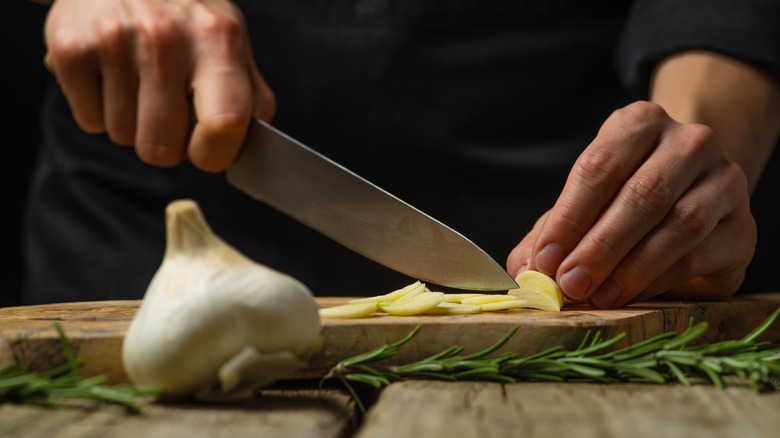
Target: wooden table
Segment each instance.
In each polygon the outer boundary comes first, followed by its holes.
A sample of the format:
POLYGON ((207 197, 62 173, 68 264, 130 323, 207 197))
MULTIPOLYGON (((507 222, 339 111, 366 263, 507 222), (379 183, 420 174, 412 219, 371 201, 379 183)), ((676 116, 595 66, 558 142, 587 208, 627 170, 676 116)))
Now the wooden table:
MULTIPOLYGON (((318 388, 317 373, 332 356, 324 355, 310 373, 259 392, 253 401, 232 405, 146 401, 144 413, 135 417, 114 406, 89 407, 55 410, 27 405, 0 404, 0 437, 244 437, 433 437, 627 437, 775 437, 780 435, 780 391, 755 394, 748 385, 732 380, 723 391, 707 384, 683 385, 558 383, 525 382, 512 384, 465 382, 407 381, 393 384, 373 397, 364 417, 344 389, 333 383, 318 388)), ((522 320, 531 327, 566 338, 568 332, 592 327, 609 329, 624 322, 632 327, 634 340, 678 324, 691 312, 712 321, 718 336, 737 336, 754 326, 756 321, 780 306, 780 293, 740 299, 733 303, 658 303, 607 313, 584 309, 561 315, 534 312, 522 320), (651 330, 649 325, 664 322, 651 330), (606 321, 600 327, 595 319, 606 321), (554 319, 566 322, 551 324, 554 319)), ((33 365, 44 363, 30 359, 52 349, 50 330, 39 324, 57 319, 73 329, 89 319, 71 309, 64 313, 49 309, 48 318, 22 317, 19 310, 0 309, 0 356, 33 365)), ((129 317, 117 309, 133 308, 133 303, 104 303, 113 312, 114 318, 93 317, 89 337, 77 340, 80 351, 92 354, 102 350, 108 372, 129 317)), ((331 350, 357 344, 356 349, 364 352, 367 346, 358 339, 371 338, 378 332, 390 331, 390 341, 408 329, 409 321, 395 332, 379 318, 351 328, 345 321, 325 322, 331 350)), ((443 345, 453 342, 446 337, 458 331, 438 320, 423 320, 443 345)), ((507 314, 483 322, 493 338, 507 326, 507 314)), ((773 341, 780 339, 780 323, 769 333, 773 341)), ((542 335, 525 337, 525 341, 542 344, 542 335)), ((469 325, 460 319, 460 327, 469 325)))
POLYGON ((777 437, 780 430, 780 392, 756 394, 745 386, 733 385, 721 390, 705 385, 689 387, 674 385, 559 383, 527 383, 505 384, 470 382, 407 381, 393 384, 384 390, 363 419, 345 393, 335 389, 321 390, 280 389, 261 391, 256 401, 233 406, 206 406, 195 404, 148 404, 140 416, 129 415, 120 409, 108 406, 98 408, 57 410, 25 405, 0 404, 0 437, 89 437, 308 437, 339 438, 352 436, 361 438, 398 437, 582 437, 606 438, 611 437, 777 437))

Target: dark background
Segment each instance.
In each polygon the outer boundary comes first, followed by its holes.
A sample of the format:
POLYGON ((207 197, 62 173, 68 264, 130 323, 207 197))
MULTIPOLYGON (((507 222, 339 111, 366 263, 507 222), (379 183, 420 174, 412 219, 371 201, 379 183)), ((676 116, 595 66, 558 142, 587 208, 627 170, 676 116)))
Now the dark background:
POLYGON ((0 27, 0 42, 2 46, 3 102, 2 166, 4 180, 3 189, 4 193, 2 210, 5 216, 3 233, 2 282, 0 289, 0 307, 17 304, 20 294, 22 272, 20 235, 22 224, 21 212, 33 159, 36 151, 39 137, 38 120, 38 107, 44 87, 50 76, 43 66, 44 47, 43 42, 43 24, 47 7, 25 0, 13 0, 3 3, 4 15, 3 23, 0 27))
MULTIPOLYGON (((0 307, 18 304, 23 274, 21 258, 22 250, 20 235, 23 224, 22 210, 29 177, 39 138, 38 115, 38 105, 46 83, 51 78, 43 66, 44 47, 43 40, 43 25, 47 8, 27 0, 13 0, 3 7, 11 9, 0 29, 1 33, 4 86, 6 90, 2 160, 4 181, 4 212, 6 216, 2 247, 6 255, 3 259, 3 286, 0 290, 0 307)), ((776 254, 780 238, 780 209, 777 192, 780 187, 780 153, 775 153, 766 170, 759 186, 753 197, 752 206, 759 228, 759 239, 757 251, 742 290, 746 292, 780 291, 779 268, 780 258, 776 254)))

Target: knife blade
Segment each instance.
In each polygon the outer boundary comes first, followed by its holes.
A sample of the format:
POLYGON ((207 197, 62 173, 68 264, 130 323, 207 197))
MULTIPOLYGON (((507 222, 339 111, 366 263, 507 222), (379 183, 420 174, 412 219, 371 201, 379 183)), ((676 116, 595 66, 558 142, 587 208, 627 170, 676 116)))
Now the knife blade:
POLYGON ((252 123, 236 160, 227 170, 228 182, 252 197, 265 203, 346 247, 384 266, 423 282, 464 290, 495 291, 518 288, 512 277, 478 246, 456 231, 263 121, 257 120, 252 123))

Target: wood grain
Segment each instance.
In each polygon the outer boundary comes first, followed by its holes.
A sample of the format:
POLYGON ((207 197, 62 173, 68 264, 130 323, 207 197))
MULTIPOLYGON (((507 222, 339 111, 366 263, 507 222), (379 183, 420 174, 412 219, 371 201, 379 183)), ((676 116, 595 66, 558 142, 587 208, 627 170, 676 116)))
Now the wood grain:
POLYGON ((393 384, 385 389, 369 411, 355 438, 376 438, 406 436, 422 436, 430 438, 450 438, 455 430, 458 437, 492 438, 501 437, 561 437, 574 436, 582 438, 638 437, 688 438, 693 437, 776 437, 780 426, 780 392, 754 394, 748 386, 731 385, 722 390, 704 384, 687 387, 680 385, 561 383, 528 382, 502 385, 496 383, 474 382, 405 381, 393 384))
POLYGON ((337 438, 350 436, 357 426, 357 418, 354 405, 349 396, 339 390, 271 390, 261 391, 255 400, 239 404, 157 403, 146 403, 142 415, 129 415, 119 408, 107 406, 55 410, 28 405, 0 404, 0 436, 20 438, 56 437, 61 438, 92 437, 134 438, 139 437, 193 438, 244 437, 310 437, 337 438))
MULTIPOLYGON (((709 322, 711 326, 704 340, 711 341, 741 337, 767 318, 780 304, 780 292, 736 297, 722 302, 656 302, 639 304, 616 310, 596 310, 581 306, 568 305, 560 313, 525 309, 471 315, 402 317, 385 315, 353 320, 323 319, 322 324, 323 347, 310 360, 309 367, 297 374, 295 378, 316 378, 322 376, 341 359, 396 341, 406 335, 417 325, 423 326, 417 337, 404 347, 394 361, 400 362, 418 359, 438 352, 452 345, 463 345, 467 354, 490 346, 517 324, 521 328, 503 349, 528 354, 559 344, 571 348, 577 346, 588 330, 600 330, 606 338, 626 331, 627 337, 617 347, 642 340, 670 330, 681 331, 687 327, 690 319, 709 322)), ((18 363, 27 369, 36 370, 50 369, 64 361, 54 325, 58 323, 64 328, 78 355, 85 360, 84 375, 104 374, 112 383, 128 381, 121 363, 121 347, 123 336, 141 301, 103 301, 0 308, 0 363, 18 363)), ((321 307, 345 303, 345 298, 317 298, 321 307)), ((780 322, 766 334, 765 339, 780 342, 780 322)))

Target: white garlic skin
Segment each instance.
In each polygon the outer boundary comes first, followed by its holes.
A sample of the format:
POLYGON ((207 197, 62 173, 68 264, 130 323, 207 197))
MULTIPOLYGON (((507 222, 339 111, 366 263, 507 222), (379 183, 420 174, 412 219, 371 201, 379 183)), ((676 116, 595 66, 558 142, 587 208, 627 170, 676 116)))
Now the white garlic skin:
MULTIPOLYGON (((123 363, 128 376, 135 385, 158 385, 171 395, 186 395, 204 391, 216 385, 220 368, 248 346, 260 353, 291 351, 305 360, 319 339, 320 325, 318 309, 310 290, 297 279, 250 260, 212 233, 194 201, 183 200, 172 203, 168 210, 168 232, 166 252, 162 263, 151 281, 137 313, 129 327, 123 343, 123 363)), ((278 377, 293 374, 294 370, 279 370, 278 377)))

